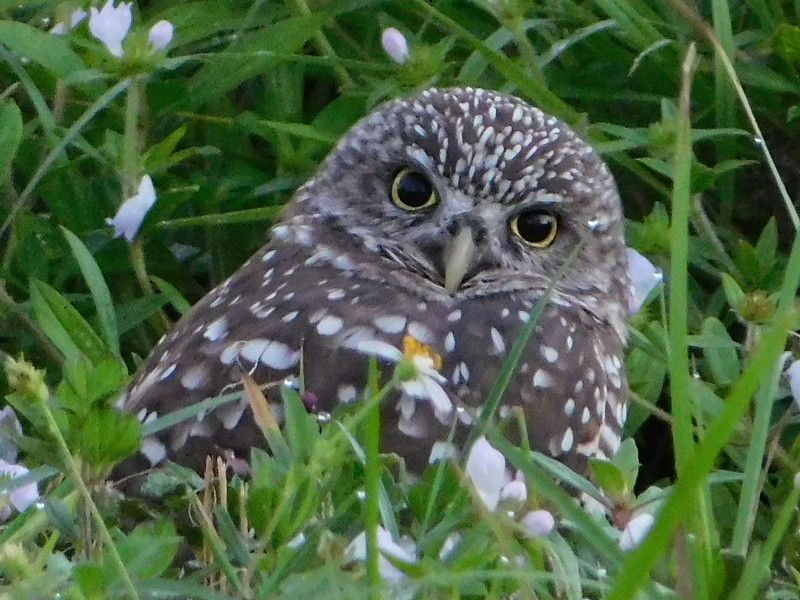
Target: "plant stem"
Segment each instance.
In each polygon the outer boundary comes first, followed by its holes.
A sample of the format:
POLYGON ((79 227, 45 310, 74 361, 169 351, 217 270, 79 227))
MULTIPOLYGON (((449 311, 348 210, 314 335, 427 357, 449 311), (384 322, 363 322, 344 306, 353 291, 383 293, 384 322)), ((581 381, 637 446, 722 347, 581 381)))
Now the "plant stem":
POLYGON ((524 61, 525 66, 533 78, 542 84, 547 85, 546 79, 542 70, 538 56, 535 49, 531 43, 524 28, 522 16, 516 16, 507 24, 514 37, 515 43, 524 61))
MULTIPOLYGON (((324 32, 320 29, 314 35, 314 39, 319 51, 326 56, 336 56, 336 53, 324 32)), ((334 63, 333 68, 340 80, 342 85, 352 87, 354 83, 348 72, 340 65, 334 63)), ((312 14, 306 0, 292 0, 292 3, 299 14, 303 16, 308 16, 312 14)))
MULTIPOLYGON (((381 577, 379 569, 380 550, 378 544, 377 530, 380 517, 379 499, 380 495, 380 464, 379 451, 380 429, 380 402, 368 402, 370 409, 366 416, 364 423, 364 449, 366 454, 364 519, 367 547, 367 573, 370 586, 370 600, 381 600, 381 577)), ((370 398, 375 398, 379 396, 377 363, 373 357, 370 362, 368 389, 370 398)))
MULTIPOLYGON (((140 115, 142 111, 143 81, 142 76, 135 76, 131 79, 126 99, 124 132, 120 171, 120 179, 123 198, 128 198, 134 195, 138 187, 140 176, 140 163, 141 142, 139 128, 140 115)), ((145 258, 142 244, 140 239, 136 239, 129 245, 129 254, 134 273, 141 289, 147 296, 155 293, 147 273, 145 258)), ((156 317, 150 320, 155 326, 163 331, 169 329, 170 323, 163 310, 159 310, 156 317)))
POLYGON ((688 221, 690 202, 691 143, 690 139, 691 125, 689 113, 690 109, 691 85, 696 59, 695 45, 691 43, 684 60, 674 164, 674 183, 672 197, 671 247, 669 305, 669 363, 673 421, 673 441, 675 452, 677 475, 682 476, 684 465, 694 446, 691 417, 691 401, 688 395, 689 377, 687 323, 688 291, 688 221))
POLYGON ((43 351, 53 362, 60 366, 64 363, 64 357, 58 349, 34 320, 33 320, 21 309, 5 289, 4 282, 0 279, 0 308, 4 308, 13 314, 17 318, 19 322, 36 340, 43 351))
POLYGON ((47 398, 41 396, 37 398, 41 411, 45 418, 50 433, 55 439, 59 455, 88 507, 100 535, 108 551, 112 561, 121 578, 130 598, 138 600, 139 596, 134 584, 115 545, 112 537, 81 475, 79 467, 70 451, 47 402, 47 398))

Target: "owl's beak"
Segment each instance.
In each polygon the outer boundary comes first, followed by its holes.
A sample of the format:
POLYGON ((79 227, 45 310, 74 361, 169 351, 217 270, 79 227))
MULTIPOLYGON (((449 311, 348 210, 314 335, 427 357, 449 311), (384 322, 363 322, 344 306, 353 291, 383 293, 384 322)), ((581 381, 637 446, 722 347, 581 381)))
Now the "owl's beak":
POLYGON ((477 248, 474 233, 470 226, 462 226, 448 242, 444 251, 444 270, 445 288, 450 295, 454 294, 460 287, 466 274, 474 262, 477 248))

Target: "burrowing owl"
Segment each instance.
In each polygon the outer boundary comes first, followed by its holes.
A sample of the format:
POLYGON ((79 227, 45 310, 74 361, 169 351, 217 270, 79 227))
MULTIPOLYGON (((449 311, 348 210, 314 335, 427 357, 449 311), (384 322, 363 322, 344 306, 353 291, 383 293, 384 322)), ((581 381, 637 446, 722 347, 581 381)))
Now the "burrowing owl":
MULTIPOLYGON (((305 388, 316 396, 320 410, 328 411, 361 398, 368 364, 362 349, 375 344, 400 348, 410 341, 436 356, 447 398, 432 401, 420 386, 416 393, 399 393, 382 407, 383 450, 401 454, 415 470, 425 465, 436 442, 446 438, 455 419, 458 429, 468 428, 493 384, 516 336, 572 248, 584 244, 566 276, 558 281, 504 396, 502 407, 520 406, 524 412, 531 446, 581 470, 588 456, 610 455, 617 449, 626 412, 623 361, 628 280, 620 200, 607 166, 569 127, 519 99, 489 91, 467 88, 424 91, 415 97, 388 102, 359 122, 341 141, 310 181, 300 188, 281 222, 271 230, 271 241, 201 301, 156 348, 124 396, 124 407, 148 419, 239 387, 244 369, 261 385, 299 375, 302 363, 305 388)), ((144 440, 139 460, 149 467, 168 458, 197 467, 208 454, 226 452, 247 459, 250 447, 264 443, 245 398, 144 440)))

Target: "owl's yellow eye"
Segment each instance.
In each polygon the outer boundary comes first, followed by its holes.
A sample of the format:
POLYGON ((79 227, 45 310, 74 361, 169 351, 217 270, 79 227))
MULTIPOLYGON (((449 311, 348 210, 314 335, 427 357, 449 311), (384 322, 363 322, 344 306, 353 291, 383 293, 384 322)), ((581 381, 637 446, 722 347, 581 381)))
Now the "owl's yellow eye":
POLYGON ((434 206, 438 201, 438 197, 431 182, 428 177, 416 170, 408 168, 404 168, 395 175, 391 188, 391 198, 395 205, 406 211, 415 211, 434 206))
POLYGON ((544 248, 550 246, 555 240, 558 230, 558 221, 555 215, 547 211, 537 210, 531 210, 522 213, 513 218, 510 224, 512 232, 525 243, 530 246, 537 248, 544 248))

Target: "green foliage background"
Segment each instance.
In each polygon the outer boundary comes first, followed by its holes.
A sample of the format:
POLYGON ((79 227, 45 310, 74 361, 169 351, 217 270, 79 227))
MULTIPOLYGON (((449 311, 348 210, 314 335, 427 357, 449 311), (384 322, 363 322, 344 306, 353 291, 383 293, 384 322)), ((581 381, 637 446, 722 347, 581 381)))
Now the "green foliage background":
MULTIPOLYGON (((0 347, 7 358, 22 355, 46 373, 44 393, 39 372, 11 362, 2 386, 23 422, 24 436, 14 440, 42 493, 42 501, 0 528, 0 598, 288 598, 307 597, 534 598, 798 598, 798 412, 782 373, 795 351, 795 298, 800 271, 796 202, 800 180, 800 3, 796 0, 702 1, 605 0, 271 1, 217 0, 138 2, 122 60, 112 57, 83 24, 62 37, 48 31, 83 3, 0 1, 0 347), (589 482, 544 457, 511 447, 492 424, 486 435, 527 478, 528 500, 489 514, 466 485, 458 464, 439 463, 417 481, 405 476, 391 457, 377 457, 375 407, 385 388, 374 387, 362 409, 320 427, 293 392, 284 389, 285 429, 266 428, 270 453, 254 451, 252 480, 210 481, 171 465, 149 477, 149 492, 160 502, 126 499, 103 477, 139 443, 143 427, 111 406, 138 363, 176 318, 259 247, 281 208, 346 130, 380 101, 429 86, 474 85, 513 93, 568 122, 597 148, 617 176, 627 218, 628 242, 664 270, 667 283, 632 321, 627 367, 632 391, 626 443, 613 464, 596 465, 589 482), (395 541, 406 540, 419 561, 399 566, 407 578, 378 587, 378 556, 371 545, 366 566, 349 561, 344 548, 361 531, 381 523, 395 541), (136 189, 143 174, 153 177, 158 199, 133 243, 114 238, 105 222, 136 189), (621 527, 642 511, 658 516, 644 544, 628 554, 617 549, 621 527), (547 537, 530 539, 519 518, 535 507, 553 511, 559 527, 547 537), (394 26, 407 35, 412 57, 396 65, 380 49, 381 31, 394 26), (566 483, 607 504, 612 519, 587 516, 556 482, 566 483), (175 36, 166 53, 151 51, 147 29, 162 18, 175 24, 175 36), (445 540, 456 531, 461 538, 452 553, 440 555, 445 540)), ((145 435, 169 423, 146 423, 145 435)))

